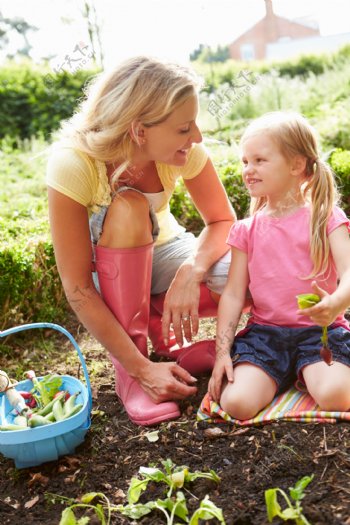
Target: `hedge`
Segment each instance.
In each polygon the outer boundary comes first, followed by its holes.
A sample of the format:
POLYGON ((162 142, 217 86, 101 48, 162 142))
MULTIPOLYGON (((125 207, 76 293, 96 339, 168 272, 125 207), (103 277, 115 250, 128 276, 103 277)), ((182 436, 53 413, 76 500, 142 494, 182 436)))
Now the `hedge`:
POLYGON ((62 120, 70 117, 82 95, 82 89, 87 82, 97 71, 78 70, 74 75, 64 71, 56 74, 47 69, 35 67, 30 63, 9 64, 0 69, 0 112, 1 116, 0 133, 0 138, 7 136, 23 139, 35 136, 42 136, 46 139, 50 138, 52 132, 58 129, 62 120))
MULTIPOLYGON (((94 70, 79 70, 74 74, 64 71, 60 73, 55 73, 48 68, 36 66, 29 62, 18 64, 9 62, 0 69, 0 112, 1 116, 0 131, 0 138, 7 136, 21 139, 39 136, 49 139, 51 135, 59 126, 61 121, 70 117, 83 94, 83 89, 86 84, 98 71, 94 70)), ((350 44, 333 54, 317 55, 304 55, 296 59, 280 62, 260 62, 245 64, 231 60, 214 66, 194 62, 193 66, 205 77, 205 86, 203 91, 207 93, 215 93, 220 86, 235 86, 243 81, 238 77, 244 69, 247 75, 253 72, 268 75, 272 72, 274 76, 291 78, 298 77, 304 80, 311 75, 318 77, 327 70, 333 70, 342 73, 342 69, 349 63, 350 53, 350 44)), ((253 103, 252 108, 245 108, 244 117, 248 119, 257 115, 253 103)), ((246 103, 250 102, 250 97, 243 97, 246 103)))

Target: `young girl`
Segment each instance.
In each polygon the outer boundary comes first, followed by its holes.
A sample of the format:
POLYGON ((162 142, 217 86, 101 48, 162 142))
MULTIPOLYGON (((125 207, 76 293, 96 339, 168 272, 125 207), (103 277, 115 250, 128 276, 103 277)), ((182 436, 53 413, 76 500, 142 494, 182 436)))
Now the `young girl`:
POLYGON ((228 240, 232 248, 231 265, 228 280, 219 304, 215 366, 209 384, 209 394, 231 416, 241 420, 253 417, 298 377, 303 380, 310 394, 323 410, 347 411, 350 407, 350 330, 342 312, 350 305, 350 257, 349 222, 343 211, 336 205, 338 195, 332 173, 328 165, 320 159, 314 130, 303 117, 295 113, 273 112, 258 118, 248 127, 241 140, 244 182, 252 198, 251 216, 232 225, 228 240), (248 286, 253 300, 252 315, 246 328, 234 338, 248 286), (333 352, 334 366, 328 366, 320 355, 322 326, 329 326, 329 345, 333 352), (296 296, 303 293, 315 293, 322 299, 316 306, 298 311, 296 296))

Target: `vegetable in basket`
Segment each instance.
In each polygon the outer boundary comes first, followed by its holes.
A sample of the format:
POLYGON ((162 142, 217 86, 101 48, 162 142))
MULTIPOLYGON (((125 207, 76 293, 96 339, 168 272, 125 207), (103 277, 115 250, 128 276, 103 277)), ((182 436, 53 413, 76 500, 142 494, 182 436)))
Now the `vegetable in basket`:
POLYGON ((9 400, 12 407, 16 400, 15 410, 19 414, 14 418, 13 423, 0 425, 0 431, 7 431, 20 430, 38 427, 65 420, 77 414, 83 408, 83 403, 75 403, 80 392, 76 392, 71 395, 66 390, 59 390, 63 383, 62 378, 56 374, 44 376, 40 381, 36 378, 35 372, 30 371, 25 374, 32 381, 34 386, 31 392, 23 392, 24 396, 12 387, 8 388, 11 383, 8 377, 4 377, 0 383, 0 390, 2 384, 6 382, 6 394, 12 389, 15 393, 9 400), (36 407, 32 410, 26 405, 25 400, 32 396, 36 399, 36 407))

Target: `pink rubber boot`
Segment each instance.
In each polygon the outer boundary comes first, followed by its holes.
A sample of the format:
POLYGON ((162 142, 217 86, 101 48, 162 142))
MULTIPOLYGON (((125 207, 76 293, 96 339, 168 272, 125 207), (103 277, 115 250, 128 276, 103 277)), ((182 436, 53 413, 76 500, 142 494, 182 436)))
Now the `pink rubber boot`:
MULTIPOLYGON (((176 360, 178 364, 190 373, 194 375, 198 375, 212 370, 215 360, 215 340, 206 340, 191 344, 187 343, 181 348, 177 345, 175 336, 171 330, 169 336, 169 344, 166 346, 162 337, 161 322, 165 293, 151 296, 151 309, 149 325, 149 336, 156 354, 176 360)), ((217 305, 205 283, 201 283, 200 287, 199 318, 212 317, 217 317, 217 305)))
MULTIPOLYGON (((150 290, 153 248, 153 243, 142 247, 113 249, 100 246, 95 246, 95 267, 98 274, 101 294, 104 301, 142 354, 147 356, 147 338, 150 302, 150 290)), ((114 357, 110 357, 115 368, 116 386, 116 392, 121 400, 130 419, 138 425, 152 425, 181 416, 176 402, 164 402, 157 405, 142 388, 136 380, 132 378, 114 357)))

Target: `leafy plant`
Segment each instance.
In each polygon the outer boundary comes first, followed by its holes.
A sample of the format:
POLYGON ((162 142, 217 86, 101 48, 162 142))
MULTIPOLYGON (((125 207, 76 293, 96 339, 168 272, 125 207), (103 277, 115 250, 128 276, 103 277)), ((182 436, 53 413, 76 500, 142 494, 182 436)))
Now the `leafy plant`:
MULTIPOLYGON (((155 510, 159 511, 164 515, 167 525, 173 525, 175 517, 190 525, 198 525, 199 520, 209 520, 215 517, 220 523, 225 524, 222 511, 210 500, 208 495, 201 501, 199 506, 190 518, 184 493, 179 490, 173 495, 174 490, 184 487, 185 483, 190 483, 199 478, 206 478, 219 483, 220 479, 212 469, 209 473, 196 471, 191 473, 186 466, 177 467, 171 460, 162 461, 165 471, 152 467, 140 467, 139 472, 142 478, 132 478, 128 492, 128 504, 112 506, 107 498, 103 493, 93 492, 83 495, 80 503, 74 503, 64 510, 59 525, 86 525, 89 521, 89 517, 83 517, 77 520, 73 511, 74 508, 92 509, 102 525, 110 525, 111 512, 117 512, 134 520, 139 519, 155 510), (163 483, 168 486, 166 498, 148 501, 144 503, 138 503, 141 493, 145 491, 150 481, 158 483, 163 483), (105 502, 95 504, 91 503, 97 498, 105 502)), ((68 501, 67 498, 60 498, 68 501)))
POLYGON ((289 498, 286 492, 279 488, 273 488, 265 491, 265 499, 267 510, 268 521, 271 523, 275 517, 280 517, 283 521, 294 520, 296 525, 311 525, 302 512, 303 510, 300 502, 305 497, 305 489, 313 479, 314 475, 309 476, 305 476, 296 482, 295 486, 289 488, 289 498), (278 494, 280 494, 284 499, 287 505, 287 506, 283 511, 278 501, 278 494))

